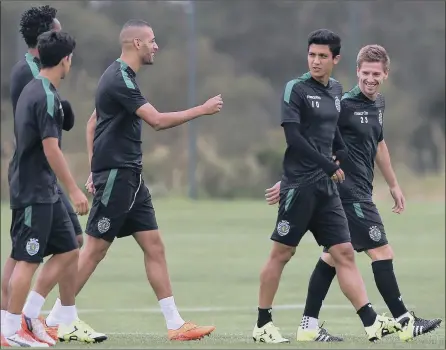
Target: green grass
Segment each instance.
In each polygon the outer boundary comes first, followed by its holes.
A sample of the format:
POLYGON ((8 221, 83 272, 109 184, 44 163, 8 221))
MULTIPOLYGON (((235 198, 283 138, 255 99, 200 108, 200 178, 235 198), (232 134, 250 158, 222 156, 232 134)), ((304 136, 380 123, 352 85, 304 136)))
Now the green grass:
MULTIPOLYGON (((175 298, 183 318, 202 324, 213 324, 218 327, 212 336, 200 342, 178 343, 167 342, 165 324, 154 295, 145 278, 142 253, 132 238, 116 240, 109 253, 77 299, 80 317, 99 331, 109 333, 109 340, 104 343, 85 347, 100 348, 229 348, 235 349, 271 347, 252 343, 251 332, 256 319, 259 272, 269 252, 271 244, 269 237, 275 222, 276 209, 261 202, 242 201, 224 202, 190 202, 183 200, 156 200, 157 217, 163 233, 175 298), (196 308, 221 308, 211 312, 196 308)), ((395 268, 404 300, 420 317, 445 317, 445 255, 444 202, 409 203, 407 210, 401 217, 390 212, 390 203, 380 203, 379 207, 382 213, 389 239, 395 251, 395 268)), ((292 344, 272 348, 445 348, 445 325, 430 334, 421 337, 410 343, 401 343, 397 337, 391 335, 378 344, 370 344, 366 340, 360 320, 334 281, 320 316, 328 330, 346 336, 346 342, 339 344, 298 344, 294 341, 296 329, 302 314, 308 280, 321 251, 310 234, 306 234, 292 261, 287 265, 274 305, 294 305, 294 308, 274 310, 274 319, 285 335, 293 339, 292 344)), ((375 286, 369 260, 363 253, 357 257, 371 300, 379 312, 388 312, 375 286)), ((10 249, 9 227, 10 217, 8 206, 2 207, 2 223, 1 250, 3 263, 10 249)), ((46 310, 51 308, 56 296, 53 292, 45 305, 46 310)), ((73 343, 66 345, 58 343, 57 347, 79 348, 79 344, 73 343)))

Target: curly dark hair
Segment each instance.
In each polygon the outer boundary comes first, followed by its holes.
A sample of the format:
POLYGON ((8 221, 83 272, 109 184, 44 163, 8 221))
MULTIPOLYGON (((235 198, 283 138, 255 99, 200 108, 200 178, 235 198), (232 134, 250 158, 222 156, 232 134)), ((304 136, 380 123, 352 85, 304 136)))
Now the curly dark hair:
POLYGON ((20 22, 20 31, 26 43, 29 48, 35 48, 37 44, 37 39, 39 35, 52 29, 54 20, 56 16, 57 10, 47 5, 43 6, 33 7, 25 11, 22 15, 20 22))

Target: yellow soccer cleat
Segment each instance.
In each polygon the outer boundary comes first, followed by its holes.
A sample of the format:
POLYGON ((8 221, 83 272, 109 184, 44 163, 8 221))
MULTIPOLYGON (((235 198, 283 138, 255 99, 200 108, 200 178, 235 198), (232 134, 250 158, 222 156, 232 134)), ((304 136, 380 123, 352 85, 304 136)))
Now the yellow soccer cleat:
POLYGON ((69 325, 60 324, 58 327, 58 337, 61 342, 68 341, 77 341, 87 343, 98 343, 106 340, 107 338, 106 334, 99 333, 95 331, 87 324, 79 319, 77 319, 69 325))
POLYGON ((429 320, 416 317, 414 313, 411 312, 407 314, 409 319, 403 327, 403 330, 399 332, 399 338, 403 341, 411 341, 416 337, 430 332, 434 330, 439 327, 442 321, 441 319, 435 319, 429 320))
POLYGON ((257 322, 253 331, 253 338, 254 342, 269 343, 273 344, 286 343, 291 342, 287 339, 282 337, 281 332, 280 334, 279 328, 274 325, 273 322, 269 322, 262 327, 261 328, 257 327, 257 322))
POLYGON ((381 339, 384 336, 401 331, 403 327, 401 323, 392 318, 388 317, 384 315, 377 315, 374 324, 368 327, 365 327, 365 330, 368 337, 369 341, 374 342, 381 339))

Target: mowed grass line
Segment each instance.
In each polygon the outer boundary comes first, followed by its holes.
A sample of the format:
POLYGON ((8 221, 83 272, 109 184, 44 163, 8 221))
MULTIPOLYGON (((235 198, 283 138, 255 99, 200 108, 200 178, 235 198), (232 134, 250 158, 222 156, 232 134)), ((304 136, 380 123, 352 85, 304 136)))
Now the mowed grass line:
MULTIPOLYGON (((81 317, 99 331, 112 332, 107 342, 86 347, 106 348, 266 348, 252 342, 251 333, 256 317, 259 272, 267 257, 271 244, 269 237, 274 225, 277 208, 270 207, 260 201, 199 201, 154 199, 158 221, 163 234, 175 297, 178 306, 189 311, 181 312, 184 318, 202 324, 215 324, 218 328, 212 336, 197 343, 172 343, 166 341, 165 324, 161 313, 129 312, 113 312, 117 309, 157 309, 158 303, 145 278, 142 253, 132 238, 116 240, 107 256, 77 299, 81 317), (222 308, 213 312, 193 312, 193 308, 213 308, 222 308), (97 313, 82 313, 82 309, 102 309, 97 313)), ((391 213, 391 202, 379 203, 388 236, 395 252, 395 268, 404 300, 421 317, 445 317, 445 269, 444 204, 437 202, 409 202, 407 210, 402 216, 391 213)), ((293 340, 303 309, 274 310, 275 323, 292 339, 292 344, 277 347, 292 348, 444 348, 444 327, 411 343, 402 343, 395 337, 389 337, 378 344, 368 344, 359 319, 343 295, 335 280, 325 302, 329 307, 323 309, 320 316, 329 331, 346 336, 346 342, 341 344, 297 344, 293 340), (342 305, 339 309, 331 306, 342 305)), ((275 303, 279 305, 304 304, 309 277, 321 251, 311 235, 307 234, 293 259, 286 268, 275 303)), ((356 256, 371 299, 379 312, 388 312, 375 286, 369 260, 364 254, 356 256)), ((9 226, 10 212, 7 205, 2 205, 2 264, 10 250, 9 226)), ((44 309, 50 309, 56 296, 54 291, 48 299, 44 309)), ((58 344, 58 347, 78 348, 79 344, 58 344)))

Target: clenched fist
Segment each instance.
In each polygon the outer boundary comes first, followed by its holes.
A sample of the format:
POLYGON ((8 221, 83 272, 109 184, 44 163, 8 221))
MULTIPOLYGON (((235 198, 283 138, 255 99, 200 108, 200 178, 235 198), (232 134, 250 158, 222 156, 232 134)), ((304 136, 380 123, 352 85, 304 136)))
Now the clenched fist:
POLYGON ((223 106, 223 100, 221 96, 221 94, 218 95, 209 99, 202 105, 204 112, 205 115, 212 115, 216 113, 220 112, 223 106))

